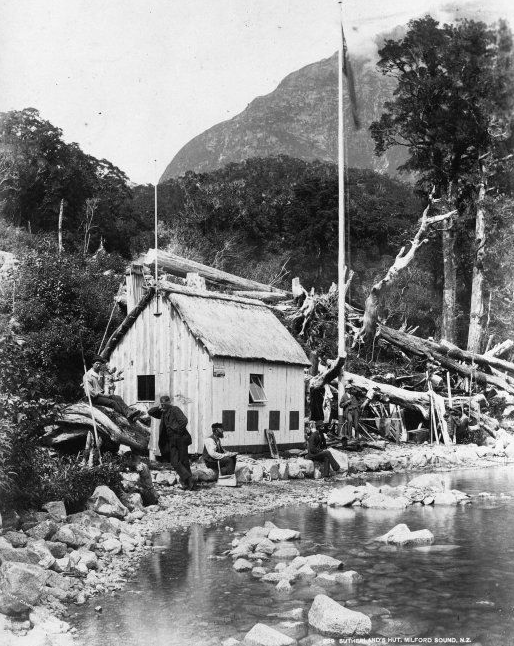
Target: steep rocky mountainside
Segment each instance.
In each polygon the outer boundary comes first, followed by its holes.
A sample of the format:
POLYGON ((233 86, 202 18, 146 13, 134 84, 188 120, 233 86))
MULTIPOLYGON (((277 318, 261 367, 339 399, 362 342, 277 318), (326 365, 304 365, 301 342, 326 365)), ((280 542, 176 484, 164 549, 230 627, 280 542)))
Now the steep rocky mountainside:
MULTIPOLYGON (((305 160, 337 161, 337 53, 331 57, 307 66, 287 76, 272 93, 253 100, 243 112, 231 119, 216 125, 194 138, 177 153, 161 177, 161 182, 181 175, 188 171, 205 172, 221 167, 230 162, 239 162, 251 157, 284 154, 305 160)), ((353 123, 347 94, 345 89, 345 125, 348 166, 371 169, 393 174, 405 158, 401 148, 392 149, 381 158, 374 156, 374 146, 368 130, 369 124, 380 115, 383 104, 392 94, 394 82, 378 73, 373 64, 357 58, 353 63, 362 128, 357 131, 353 123)))

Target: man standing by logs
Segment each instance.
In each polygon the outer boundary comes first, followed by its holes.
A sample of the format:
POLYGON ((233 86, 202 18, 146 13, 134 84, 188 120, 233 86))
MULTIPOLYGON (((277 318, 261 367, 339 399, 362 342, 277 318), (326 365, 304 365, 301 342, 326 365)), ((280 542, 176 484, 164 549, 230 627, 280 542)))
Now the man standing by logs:
POLYGON ((147 413, 154 418, 160 419, 159 434, 159 449, 163 458, 170 462, 179 477, 182 488, 190 490, 194 489, 194 480, 191 472, 188 451, 188 447, 192 441, 191 436, 187 430, 187 418, 179 407, 172 405, 169 395, 162 395, 160 399, 160 404, 150 408, 147 413))

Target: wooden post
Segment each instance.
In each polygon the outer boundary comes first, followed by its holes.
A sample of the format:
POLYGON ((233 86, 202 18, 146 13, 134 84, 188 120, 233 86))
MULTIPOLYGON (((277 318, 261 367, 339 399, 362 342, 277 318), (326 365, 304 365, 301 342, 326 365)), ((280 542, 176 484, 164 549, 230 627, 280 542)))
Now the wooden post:
MULTIPOLYGON (((345 248, 345 214, 344 191, 344 124, 343 101, 343 41, 342 2, 339 2, 340 17, 339 22, 338 79, 338 358, 345 358, 346 354, 345 321, 345 285, 346 271, 345 248)), ((341 366, 338 378, 338 419, 341 433, 344 422, 344 416, 339 405, 345 393, 345 379, 344 370, 344 361, 341 366)))

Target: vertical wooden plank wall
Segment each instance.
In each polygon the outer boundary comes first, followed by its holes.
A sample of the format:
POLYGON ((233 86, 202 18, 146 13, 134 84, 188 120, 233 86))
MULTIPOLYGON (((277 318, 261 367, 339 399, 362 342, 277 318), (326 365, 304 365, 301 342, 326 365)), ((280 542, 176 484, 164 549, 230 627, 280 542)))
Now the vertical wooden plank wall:
POLYGON ((225 377, 213 377, 213 422, 222 421, 222 410, 236 410, 235 432, 225 435, 225 444, 235 446, 261 445, 267 446, 264 430, 269 427, 269 410, 280 410, 280 430, 274 433, 278 444, 298 443, 304 441, 303 421, 305 413, 304 394, 303 367, 290 365, 222 358, 214 358, 214 366, 224 369, 225 377), (268 400, 265 404, 253 405, 249 404, 249 392, 250 374, 264 374, 264 388, 268 400), (247 410, 257 410, 259 414, 259 431, 247 431, 247 410), (289 411, 299 411, 300 424, 298 430, 289 430, 289 411))
MULTIPOLYGON (((203 449, 204 438, 209 435, 211 423, 222 421, 222 410, 236 410, 236 432, 226 436, 225 443, 233 446, 267 445, 263 430, 269 427, 269 410, 280 410, 280 430, 275 432, 278 445, 303 442, 304 395, 303 366, 223 358, 211 359, 205 349, 193 336, 174 308, 166 300, 161 303, 162 316, 154 317, 155 305, 153 300, 136 320, 134 324, 113 352, 109 361, 110 365, 124 370, 125 381, 118 382, 116 391, 129 404, 137 403, 137 375, 155 375, 156 400, 163 394, 169 394, 175 404, 183 410, 189 421, 188 427, 194 441, 188 451, 199 454, 203 449), (264 405, 249 405, 248 398, 250 374, 264 374, 264 387, 268 400, 264 405), (247 410, 259 410, 259 432, 247 431, 247 410), (299 430, 289 430, 289 411, 299 411, 299 430), (224 368, 225 377, 213 377, 214 367, 224 368)), ((158 420, 153 420, 150 450, 158 453, 158 420)))

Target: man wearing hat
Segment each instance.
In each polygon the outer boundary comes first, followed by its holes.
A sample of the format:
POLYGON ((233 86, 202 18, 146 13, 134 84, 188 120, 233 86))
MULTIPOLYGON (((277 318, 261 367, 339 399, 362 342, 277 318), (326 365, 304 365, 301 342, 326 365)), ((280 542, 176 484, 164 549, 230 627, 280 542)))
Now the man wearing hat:
POLYGON ((212 433, 210 437, 206 438, 203 451, 203 458, 206 466, 212 469, 217 473, 223 475, 231 475, 235 472, 237 452, 227 452, 222 448, 221 439, 224 435, 224 429, 222 423, 215 423, 211 425, 212 433))
POLYGON ((94 356, 92 368, 85 372, 83 379, 83 387, 87 396, 88 392, 93 405, 105 406, 111 408, 124 416, 128 419, 131 420, 141 415, 141 411, 129 407, 120 396, 111 394, 104 393, 104 387, 103 372, 107 363, 100 355, 94 356))
POLYGON ((315 430, 310 435, 308 439, 308 453, 305 457, 314 461, 323 463, 323 475, 326 479, 330 477, 330 468, 336 472, 340 470, 340 466, 332 454, 327 448, 326 440, 324 434, 324 424, 317 421, 315 430))

